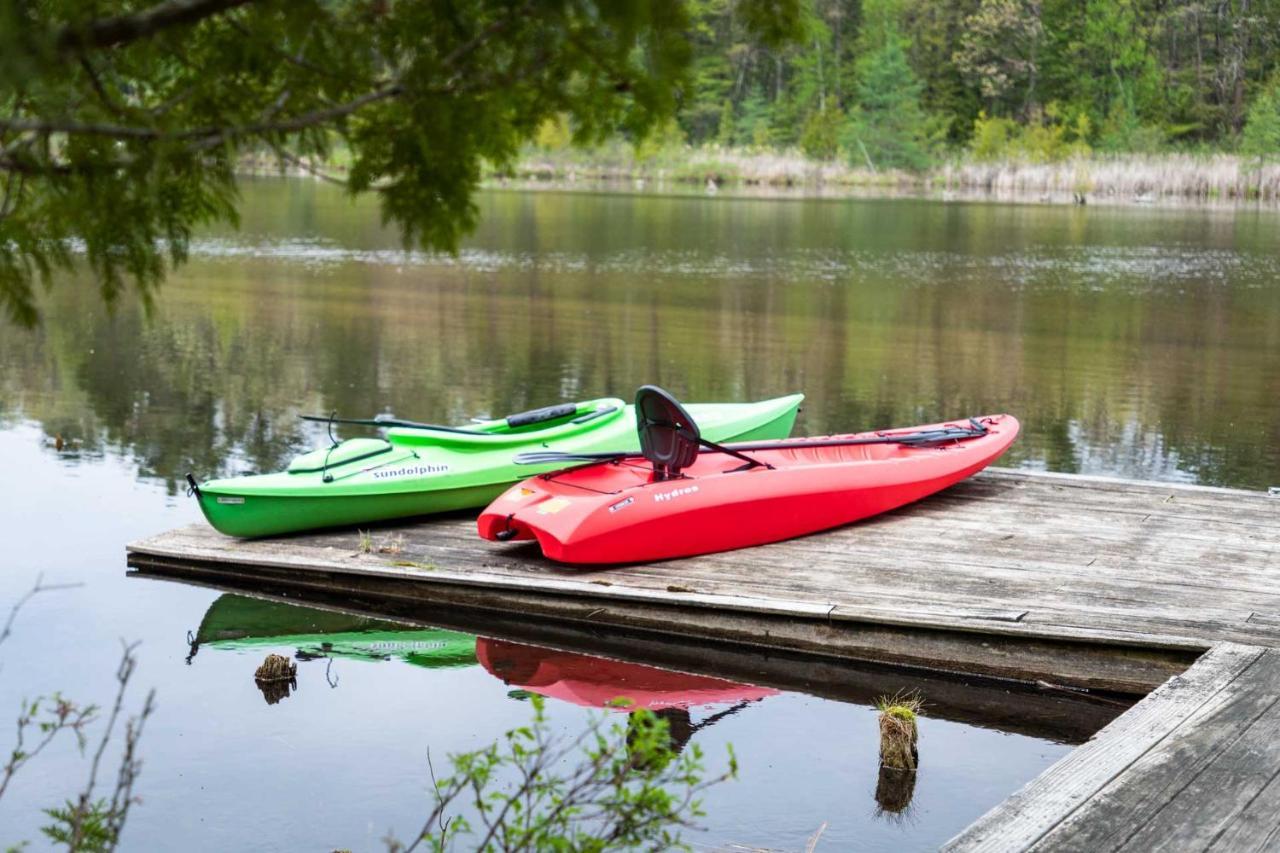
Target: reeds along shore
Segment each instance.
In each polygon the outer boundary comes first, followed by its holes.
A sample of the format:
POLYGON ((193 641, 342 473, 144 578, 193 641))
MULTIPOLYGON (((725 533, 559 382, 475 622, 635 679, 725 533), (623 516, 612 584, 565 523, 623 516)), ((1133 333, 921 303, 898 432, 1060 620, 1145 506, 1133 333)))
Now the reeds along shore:
POLYGON ((920 174, 808 159, 799 152, 757 152, 713 147, 662 152, 643 158, 615 146, 599 152, 528 152, 509 174, 494 177, 539 182, 627 181, 644 190, 663 183, 700 185, 712 191, 723 186, 803 188, 837 194, 843 189, 939 193, 1082 203, 1097 202, 1280 203, 1280 151, 1273 162, 1227 154, 1097 154, 1044 163, 1014 160, 987 162, 962 158, 950 160, 920 174))

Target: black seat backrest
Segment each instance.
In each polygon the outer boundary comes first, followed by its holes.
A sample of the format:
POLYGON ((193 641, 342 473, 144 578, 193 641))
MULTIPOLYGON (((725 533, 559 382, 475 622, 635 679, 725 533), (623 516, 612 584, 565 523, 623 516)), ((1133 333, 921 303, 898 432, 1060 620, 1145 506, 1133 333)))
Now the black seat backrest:
POLYGON ((700 446, 700 434, 696 423, 675 398, 660 387, 645 385, 638 390, 635 401, 637 428, 642 454, 654 467, 656 478, 662 480, 678 476, 681 470, 691 465, 697 458, 700 446))

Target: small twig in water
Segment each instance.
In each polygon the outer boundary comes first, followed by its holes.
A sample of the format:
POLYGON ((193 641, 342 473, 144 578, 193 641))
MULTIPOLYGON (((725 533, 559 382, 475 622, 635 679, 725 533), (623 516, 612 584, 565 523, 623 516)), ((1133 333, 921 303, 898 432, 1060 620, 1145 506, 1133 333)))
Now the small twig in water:
POLYGON ((82 586, 82 583, 43 584, 43 573, 39 573, 32 588, 15 602, 0 633, 0 643, 4 642, 12 632, 12 627, 20 610, 33 598, 41 592, 76 588, 82 586))
POLYGON ((828 826, 828 822, 824 821, 807 842, 805 849, 805 853, 814 853, 817 846, 822 835, 828 826))

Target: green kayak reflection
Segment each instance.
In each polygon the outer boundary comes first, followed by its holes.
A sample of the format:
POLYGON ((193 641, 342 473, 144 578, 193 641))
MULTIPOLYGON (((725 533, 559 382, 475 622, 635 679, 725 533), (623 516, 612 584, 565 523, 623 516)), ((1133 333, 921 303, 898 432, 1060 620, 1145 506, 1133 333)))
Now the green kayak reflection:
POLYGON ((220 649, 255 649, 273 647, 294 647, 297 659, 338 658, 374 661, 396 659, 425 668, 465 667, 476 664, 475 635, 450 630, 426 628, 408 628, 400 623, 224 593, 210 605, 194 637, 188 661, 204 646, 220 649))
MULTIPOLYGON (((412 628, 396 622, 233 594, 222 594, 210 605, 190 643, 189 664, 202 647, 225 650, 248 650, 290 647, 296 660, 347 659, 370 661, 398 660, 424 668, 458 668, 480 663, 485 670, 512 687, 576 705, 625 712, 648 709, 667 720, 677 752, 699 730, 754 703, 780 692, 775 689, 542 647, 477 636, 463 632, 430 628, 412 628), (713 712, 695 723, 690 712, 701 707, 713 712)), ((289 695, 289 691, 280 686, 263 692, 272 705, 289 695)))

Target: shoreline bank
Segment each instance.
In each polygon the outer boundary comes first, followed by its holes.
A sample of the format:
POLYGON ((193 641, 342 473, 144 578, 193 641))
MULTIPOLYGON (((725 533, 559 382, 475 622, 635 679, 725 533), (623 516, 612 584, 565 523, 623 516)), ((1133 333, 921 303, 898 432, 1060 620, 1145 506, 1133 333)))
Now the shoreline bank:
MULTIPOLYGON (((1280 207, 1280 163, 1260 163, 1231 154, 1100 155, 1043 163, 1013 161, 987 162, 952 160, 923 173, 856 168, 842 162, 810 160, 797 152, 753 152, 730 149, 679 149, 641 158, 629 150, 615 146, 597 151, 528 152, 509 171, 491 171, 483 181, 484 188, 538 191, 598 191, 646 194, 720 194, 752 198, 913 198, 942 201, 1011 203, 1130 205, 1240 209, 1280 207)), ((244 157, 238 170, 242 175, 308 177, 344 182, 346 167, 341 161, 318 163, 305 161, 283 167, 268 155, 244 157)))
POLYGON ((1259 163, 1228 154, 1196 156, 1182 154, 1092 156, 1045 163, 1012 161, 988 162, 951 160, 923 173, 853 167, 843 163, 814 161, 795 153, 756 153, 710 149, 682 152, 679 158, 659 154, 647 160, 615 155, 611 157, 526 155, 508 175, 494 175, 488 182, 530 188, 603 184, 643 191, 659 188, 695 188, 714 193, 723 190, 750 194, 840 197, 914 197, 940 200, 1090 204, 1175 204, 1179 206, 1270 206, 1280 204, 1280 163, 1259 163))

